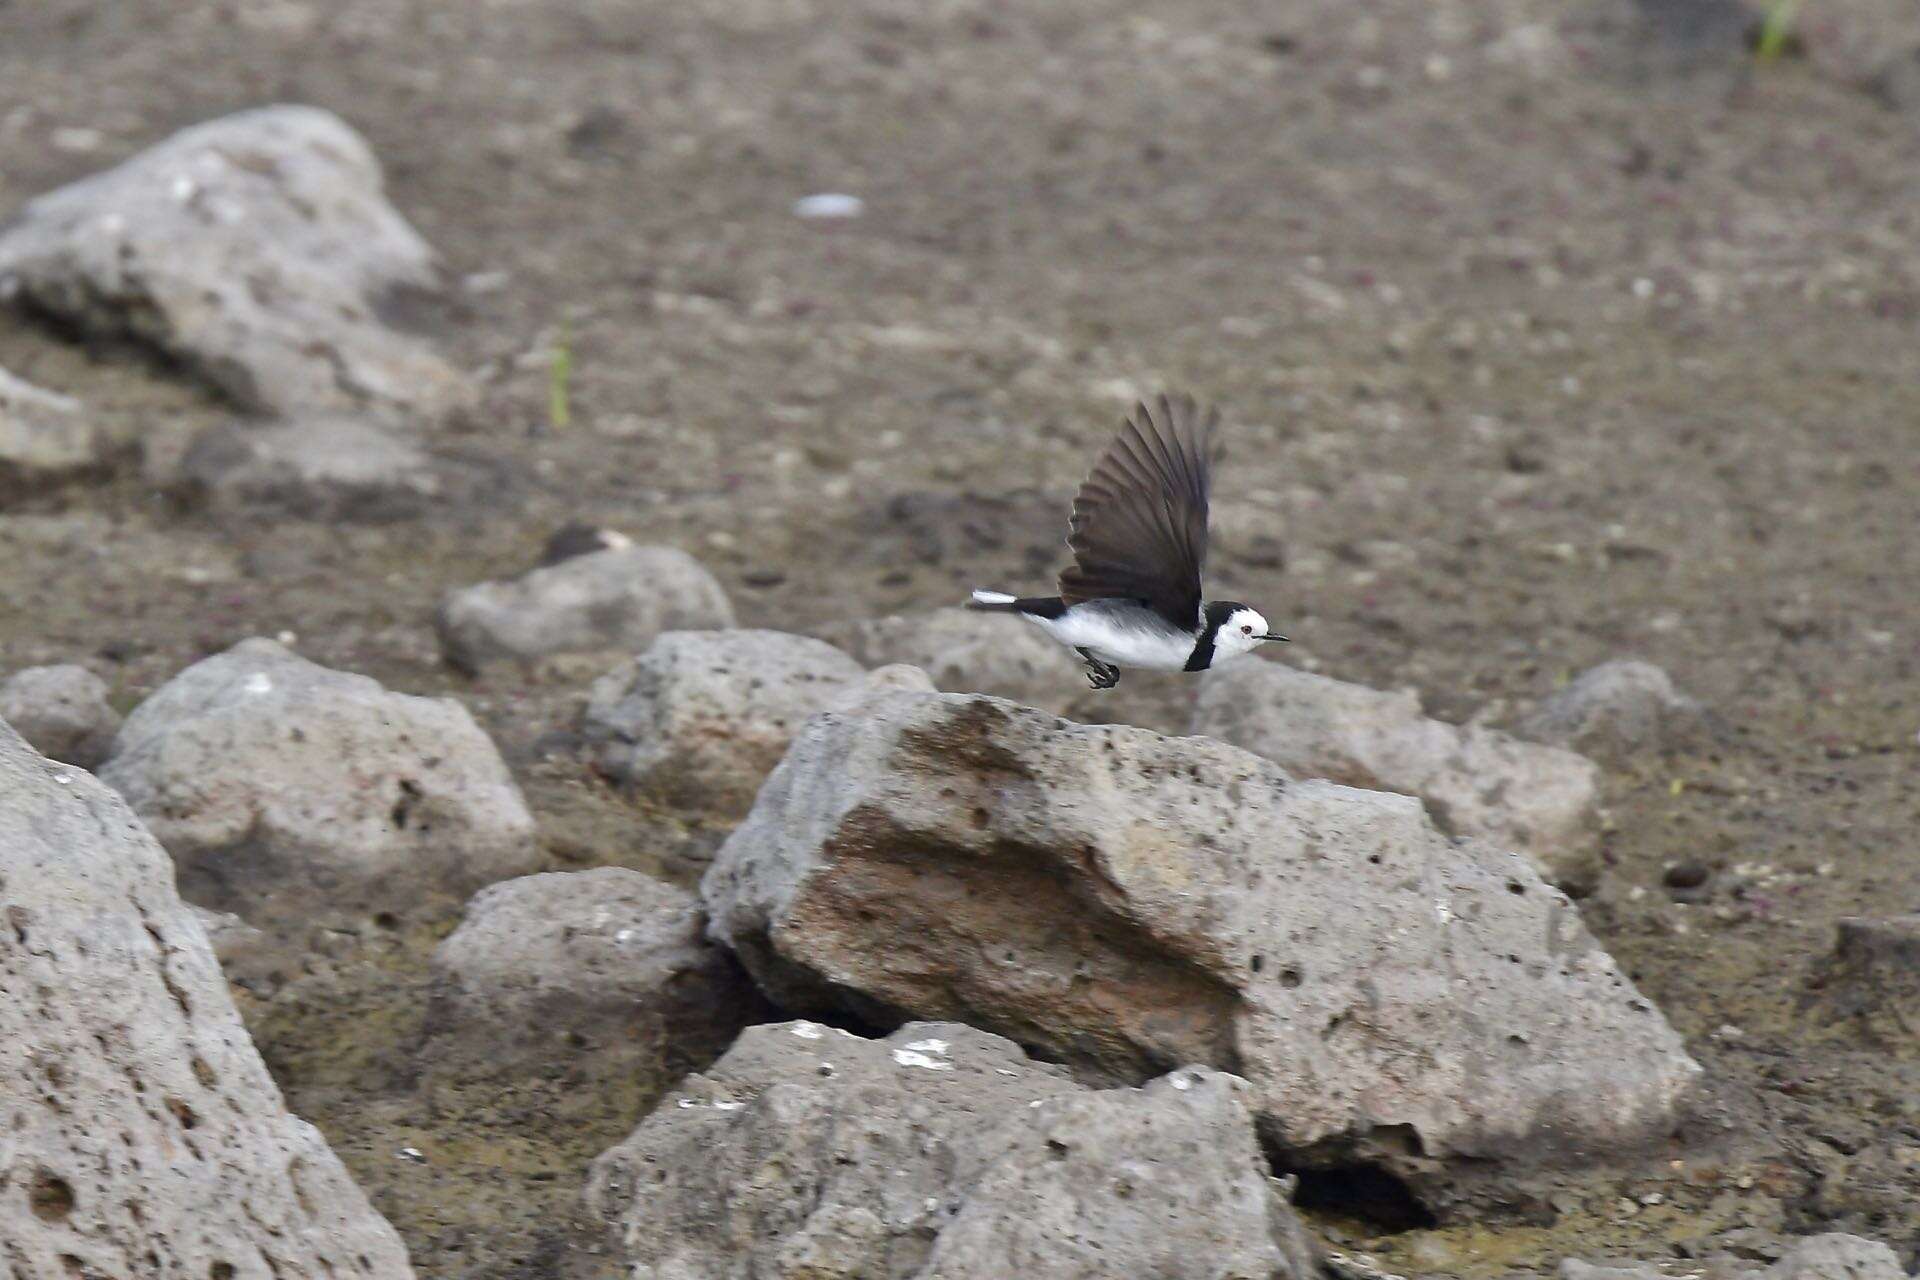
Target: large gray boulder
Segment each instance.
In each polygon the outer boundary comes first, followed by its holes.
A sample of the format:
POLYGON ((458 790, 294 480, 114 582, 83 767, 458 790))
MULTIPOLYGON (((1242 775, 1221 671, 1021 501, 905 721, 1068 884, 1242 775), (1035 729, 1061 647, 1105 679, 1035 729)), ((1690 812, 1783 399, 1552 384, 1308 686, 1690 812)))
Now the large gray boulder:
POLYGON ((5 720, 41 754, 91 770, 106 756, 122 719, 107 701, 107 686, 98 676, 78 665, 64 664, 22 669, 0 683, 0 720, 5 720))
POLYGON ((1674 1032, 1588 934, 1570 903, 1518 855, 1437 832, 1416 799, 1291 777, 1270 762, 1222 743, 1119 726, 1082 726, 984 696, 896 694, 811 719, 703 879, 714 935, 730 944, 781 1006, 800 1012, 847 1010, 879 1026, 911 1017, 966 1020, 1108 1077, 1134 1082, 1184 1062, 1210 1064, 1246 1076, 1267 1139, 1299 1164, 1379 1163, 1438 1210, 1531 1166, 1634 1150, 1672 1133, 1698 1072, 1674 1032))
POLYGON ((524 1075, 545 1069, 586 1067, 595 1076, 706 1065, 763 1006, 734 958, 704 937, 705 915, 696 895, 633 870, 607 867, 523 877, 490 886, 469 902, 462 924, 434 952, 429 1048, 422 1058, 436 1068, 524 1075))
POLYGON ((750 1028, 710 1072, 690 1078, 623 1142, 595 1162, 588 1186, 589 1206, 619 1227, 623 1261, 645 1280, 752 1280, 756 1277, 869 1277, 873 1280, 1189 1280, 1302 1280, 1316 1274, 1310 1247, 1260 1155, 1240 1081, 1204 1068, 1183 1069, 1138 1089, 1088 1090, 1054 1067, 1028 1060, 1011 1042, 960 1024, 913 1024, 873 1041, 805 1021, 750 1028))
POLYGON ((1617 660, 1591 668, 1553 694, 1514 726, 1515 734, 1533 741, 1563 746, 1587 753, 1621 756, 1644 750, 1678 746, 1699 734, 1706 724, 1702 705, 1677 691, 1666 671, 1646 661, 1617 660))
MULTIPOLYGON (((1845 1234, 1831 1233, 1801 1238, 1770 1266, 1761 1269, 1721 1261, 1711 1271, 1717 1280, 1908 1280, 1895 1253, 1886 1245, 1845 1234)), ((1560 1280, 1669 1280, 1667 1273, 1656 1267, 1633 1265, 1595 1265, 1568 1258, 1559 1269, 1560 1280)))
POLYGON ((424 341, 386 322, 395 298, 438 287, 434 254, 385 197, 380 167, 365 141, 339 118, 315 107, 278 106, 246 111, 188 129, 114 168, 31 201, 0 229, 0 295, 91 333, 146 342, 195 370, 244 407, 263 411, 370 410, 398 415, 439 412, 468 402, 469 383, 424 341))
POLYGON ((1058 712, 1062 710, 1086 689, 1081 668, 1069 652, 1020 619, 953 607, 916 614, 849 620, 826 631, 826 636, 866 665, 893 663, 913 665, 925 671, 939 689, 950 692, 983 693, 1058 712))
POLYGON ((0 368, 0 510, 15 501, 103 471, 114 448, 108 433, 102 431, 78 400, 34 386, 0 368))
POLYGON ((1212 671, 1204 678, 1192 722, 1192 730, 1263 755, 1294 774, 1420 797, 1441 829, 1525 853, 1553 882, 1570 887, 1588 885, 1596 868, 1598 771, 1591 761, 1570 751, 1526 742, 1487 727, 1453 725, 1426 717, 1411 690, 1389 693, 1292 669, 1277 662, 1249 659, 1212 671))
POLYGON ((538 859, 531 816, 493 743, 457 701, 391 693, 369 677, 321 668, 271 641, 253 638, 181 672, 130 713, 99 776, 126 798, 176 860, 182 892, 201 906, 237 913, 256 926, 291 932, 314 926, 360 927, 368 917, 385 914, 401 919, 452 911, 482 885, 532 870, 538 859))
POLYGON ((215 427, 197 437, 185 454, 171 488, 187 503, 231 514, 287 515, 328 522, 384 522, 416 516, 443 493, 443 483, 431 459, 416 445, 361 419, 336 415, 311 415, 268 425, 236 423, 215 427))
POLYGON ((0 1273, 10 1277, 145 1276, 394 1280, 413 1274, 396 1233, 369 1205, 316 1129, 290 1114, 236 1013, 201 926, 176 895, 168 857, 117 796, 82 771, 45 761, 0 723, 0 992, 0 1273))
POLYGON ((867 677, 862 667, 841 651, 816 639, 765 630, 672 631, 658 636, 644 652, 594 683, 582 720, 582 733, 601 772, 669 804, 736 817, 744 815, 801 724, 816 710, 862 687, 867 677))
POLYGON ((661 546, 626 546, 575 556, 510 580, 491 581, 455 590, 443 600, 435 620, 446 661, 461 670, 476 671, 490 662, 609 651, 635 652, 664 631, 731 627, 735 616, 722 586, 699 562, 682 550, 661 546))

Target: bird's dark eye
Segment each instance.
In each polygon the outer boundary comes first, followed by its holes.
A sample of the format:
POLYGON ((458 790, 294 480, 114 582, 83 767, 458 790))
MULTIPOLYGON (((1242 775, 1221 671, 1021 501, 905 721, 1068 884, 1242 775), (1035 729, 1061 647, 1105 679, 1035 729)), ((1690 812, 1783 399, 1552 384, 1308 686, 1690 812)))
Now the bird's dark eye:
POLYGON ((1249 625, 1244 625, 1240 628, 1244 635, 1245 634, 1251 635, 1252 631, 1252 627, 1249 625))

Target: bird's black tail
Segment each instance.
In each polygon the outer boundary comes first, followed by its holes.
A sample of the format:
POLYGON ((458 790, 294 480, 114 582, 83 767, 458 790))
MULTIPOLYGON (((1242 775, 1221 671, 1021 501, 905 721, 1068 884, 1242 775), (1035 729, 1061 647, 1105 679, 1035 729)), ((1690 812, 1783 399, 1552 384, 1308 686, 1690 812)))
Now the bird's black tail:
POLYGON ((966 608, 977 611, 1000 612, 1010 612, 1046 618, 1056 618, 1065 610, 1065 603, 1058 597, 1041 597, 1017 598, 1007 593, 979 590, 975 590, 966 608))

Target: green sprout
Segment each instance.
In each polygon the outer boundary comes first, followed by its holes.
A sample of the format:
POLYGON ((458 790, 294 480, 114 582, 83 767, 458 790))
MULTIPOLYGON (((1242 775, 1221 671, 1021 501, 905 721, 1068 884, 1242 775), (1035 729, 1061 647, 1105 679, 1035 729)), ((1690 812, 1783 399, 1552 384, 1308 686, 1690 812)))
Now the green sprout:
POLYGON ((563 318, 551 352, 548 391, 550 424, 556 430, 564 430, 569 426, 571 419, 569 386, 572 364, 570 323, 563 318))
POLYGON ((1762 20, 1755 48, 1756 57, 1763 63, 1772 62, 1788 50, 1793 34, 1793 24, 1801 0, 1772 0, 1762 20))

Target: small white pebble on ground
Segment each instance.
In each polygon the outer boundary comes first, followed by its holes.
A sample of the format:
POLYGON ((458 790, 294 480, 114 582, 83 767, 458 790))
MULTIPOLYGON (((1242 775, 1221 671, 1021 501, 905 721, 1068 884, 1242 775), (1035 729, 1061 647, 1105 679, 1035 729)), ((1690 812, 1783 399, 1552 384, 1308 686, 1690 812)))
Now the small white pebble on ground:
POLYGON ((815 193, 795 201, 792 211, 795 216, 810 220, 842 220, 858 218, 864 214, 865 203, 860 197, 843 193, 815 193))

